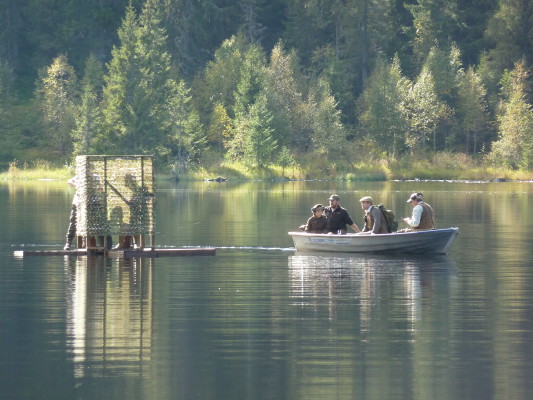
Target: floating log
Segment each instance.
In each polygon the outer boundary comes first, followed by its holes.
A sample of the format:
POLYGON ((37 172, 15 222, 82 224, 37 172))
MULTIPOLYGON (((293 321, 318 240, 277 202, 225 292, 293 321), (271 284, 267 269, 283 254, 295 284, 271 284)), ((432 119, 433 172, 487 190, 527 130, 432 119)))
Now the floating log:
POLYGON ((220 183, 222 182, 226 182, 226 178, 221 177, 219 176, 220 177, 209 179, 205 179, 208 181, 212 182, 216 182, 220 183))

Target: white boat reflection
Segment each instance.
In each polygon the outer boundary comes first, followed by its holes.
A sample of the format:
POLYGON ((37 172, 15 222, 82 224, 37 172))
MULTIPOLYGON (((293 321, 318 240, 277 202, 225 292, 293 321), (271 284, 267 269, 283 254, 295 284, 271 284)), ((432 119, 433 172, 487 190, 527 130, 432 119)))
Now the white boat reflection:
POLYGON ((67 320, 66 330, 67 336, 67 349, 74 365, 74 375, 77 380, 87 375, 98 376, 114 372, 141 374, 143 370, 141 366, 143 362, 151 359, 152 325, 152 314, 153 260, 144 258, 113 260, 98 256, 99 257, 65 257, 65 271, 68 278, 67 300, 66 304, 67 320))
POLYGON ((293 305, 312 309, 328 303, 330 319, 336 319, 335 307, 338 301, 349 301, 359 310, 362 333, 366 330, 371 320, 372 310, 385 298, 393 304, 395 308, 402 307, 398 311, 410 323, 412 331, 416 329, 416 322, 422 318, 421 296, 431 296, 436 286, 443 284, 447 286, 451 277, 455 275, 455 263, 446 255, 421 256, 415 255, 409 256, 373 255, 346 253, 338 253, 329 256, 322 252, 312 253, 307 252, 289 257, 288 262, 291 281, 291 296, 294 300, 293 305))

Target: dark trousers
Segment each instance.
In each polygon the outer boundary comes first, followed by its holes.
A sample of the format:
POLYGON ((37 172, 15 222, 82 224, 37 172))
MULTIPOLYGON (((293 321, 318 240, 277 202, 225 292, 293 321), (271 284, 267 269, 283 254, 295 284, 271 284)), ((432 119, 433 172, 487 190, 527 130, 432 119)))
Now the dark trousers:
POLYGON ((66 236, 66 240, 69 245, 71 245, 73 240, 76 235, 77 221, 77 208, 76 204, 73 203, 72 205, 69 224, 66 236))

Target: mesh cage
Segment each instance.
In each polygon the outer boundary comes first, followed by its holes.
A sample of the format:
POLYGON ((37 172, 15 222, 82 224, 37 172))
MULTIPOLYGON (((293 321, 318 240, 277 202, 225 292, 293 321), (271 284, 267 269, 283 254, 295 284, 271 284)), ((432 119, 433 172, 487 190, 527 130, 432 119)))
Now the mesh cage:
POLYGON ((126 235, 154 234, 154 209, 155 193, 153 173, 153 156, 120 156, 84 155, 76 157, 76 183, 78 200, 77 231, 77 236, 126 235))

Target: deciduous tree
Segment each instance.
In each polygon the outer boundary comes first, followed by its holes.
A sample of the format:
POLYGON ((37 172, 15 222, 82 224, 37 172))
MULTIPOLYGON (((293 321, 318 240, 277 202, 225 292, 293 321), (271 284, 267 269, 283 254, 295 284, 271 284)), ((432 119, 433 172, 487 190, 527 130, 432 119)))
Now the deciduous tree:
POLYGON ((74 126, 75 103, 78 95, 77 78, 74 69, 69 63, 66 55, 59 55, 46 70, 46 74, 43 78, 38 90, 41 97, 41 108, 43 115, 43 121, 44 127, 50 148, 62 156, 70 154, 72 147, 72 142, 71 133, 74 126))
POLYGON ((303 90, 303 78, 299 69, 300 67, 298 58, 294 52, 286 52, 280 41, 272 50, 269 63, 264 70, 263 91, 267 98, 269 107, 273 115, 272 125, 276 139, 281 146, 287 146, 296 148, 305 149, 309 144, 308 128, 300 124, 302 117, 303 90))
POLYGON ((486 92, 479 75, 475 72, 473 68, 468 68, 466 72, 462 77, 459 83, 458 94, 457 113, 461 130, 464 134, 461 141, 462 147, 467 154, 475 154, 481 149, 484 142, 485 132, 487 125, 487 115, 486 92))
POLYGON ((410 83, 402 74, 398 57, 395 57, 391 64, 379 60, 370 78, 366 89, 361 98, 359 106, 361 129, 366 140, 374 144, 376 148, 383 151, 392 156, 398 155, 404 147, 406 134, 409 129, 409 123, 406 113, 406 103, 409 92, 410 83))
POLYGON ((413 154, 428 151, 428 145, 432 142, 432 150, 436 151, 436 136, 439 120, 444 116, 447 111, 446 106, 438 98, 435 91, 435 85, 433 76, 428 70, 424 68, 417 79, 410 91, 407 105, 408 115, 410 123, 410 129, 405 141, 413 154))
POLYGON ((513 71, 506 73, 502 81, 503 85, 502 92, 504 96, 504 100, 501 108, 502 111, 498 118, 499 126, 499 140, 494 143, 492 148, 491 159, 497 164, 509 166, 513 168, 523 167, 526 168, 533 166, 533 110, 531 104, 527 103, 525 90, 527 78, 527 73, 525 60, 521 60, 520 62, 516 63, 513 71))

